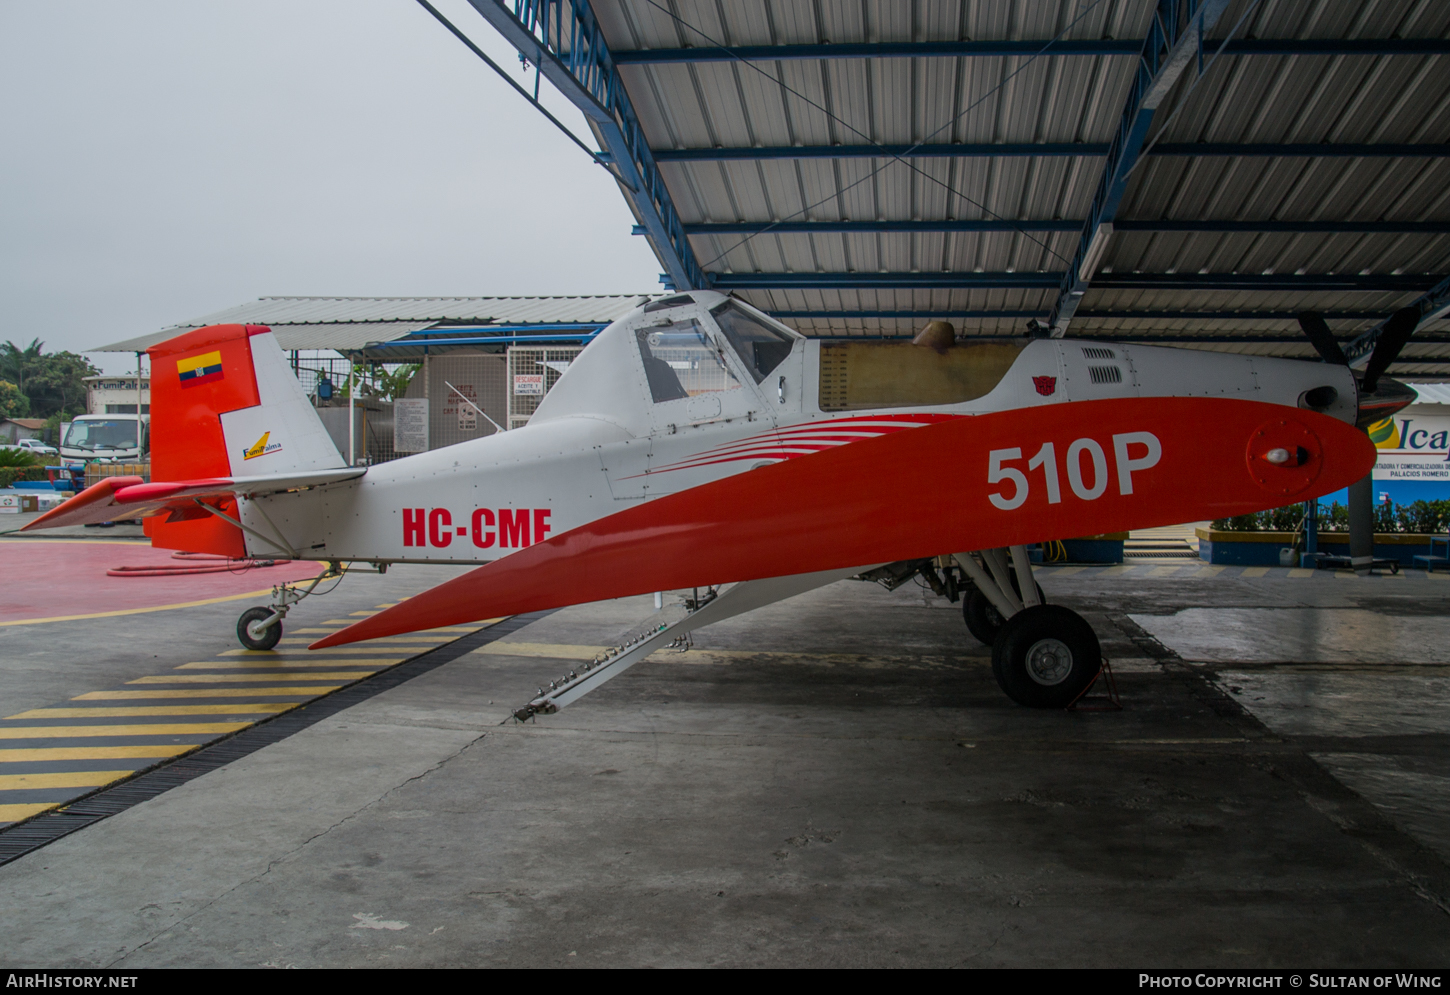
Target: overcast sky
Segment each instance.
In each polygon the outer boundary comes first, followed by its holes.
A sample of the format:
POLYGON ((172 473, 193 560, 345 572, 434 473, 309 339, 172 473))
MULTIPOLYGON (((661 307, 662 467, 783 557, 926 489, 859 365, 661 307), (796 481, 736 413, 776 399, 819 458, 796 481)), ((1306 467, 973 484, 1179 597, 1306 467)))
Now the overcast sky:
MULTIPOLYGON (((81 351, 270 295, 469 295, 657 292, 660 268, 644 239, 630 236, 632 217, 612 180, 412 0, 44 0, 0 0, 0 339, 81 351)), ((461 0, 436 0, 436 5, 522 82, 517 54, 461 0)), ((580 134, 588 134, 579 115, 544 83, 545 102, 580 134)), ((107 373, 133 368, 135 360, 92 354, 107 373)))

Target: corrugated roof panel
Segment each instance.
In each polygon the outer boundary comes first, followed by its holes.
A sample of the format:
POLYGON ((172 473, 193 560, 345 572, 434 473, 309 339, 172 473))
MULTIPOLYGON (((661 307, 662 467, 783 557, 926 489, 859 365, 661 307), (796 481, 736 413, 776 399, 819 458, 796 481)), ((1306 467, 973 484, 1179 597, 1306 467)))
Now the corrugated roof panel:
MULTIPOLYGON (((432 326, 433 322, 343 322, 292 324, 248 321, 242 323, 269 324, 281 348, 285 350, 331 350, 344 351, 360 349, 370 342, 395 338, 432 326)), ((194 324, 178 326, 104 346, 87 352, 137 352, 204 325, 233 322, 202 321, 194 324)))
POLYGON ((433 297, 401 298, 281 297, 263 298, 180 325, 87 351, 135 352, 203 325, 237 323, 271 325, 282 348, 289 350, 332 349, 342 351, 359 349, 371 342, 392 339, 439 324, 513 324, 608 323, 649 299, 650 294, 562 297, 433 297))
POLYGON ((595 296, 522 297, 267 297, 196 319, 191 325, 231 323, 288 324, 320 322, 437 321, 468 321, 503 323, 588 321, 607 321, 635 306, 648 295, 599 295, 595 296))

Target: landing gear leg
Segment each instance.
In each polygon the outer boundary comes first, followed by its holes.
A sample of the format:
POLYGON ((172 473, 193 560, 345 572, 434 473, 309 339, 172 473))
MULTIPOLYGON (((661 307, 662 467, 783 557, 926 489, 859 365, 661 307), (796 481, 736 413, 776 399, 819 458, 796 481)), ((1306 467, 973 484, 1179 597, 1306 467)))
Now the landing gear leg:
POLYGON ((238 639, 242 646, 249 650, 264 651, 274 649, 283 634, 282 622, 291 607, 313 593, 319 582, 342 575, 341 562, 334 561, 329 564, 329 569, 315 578, 303 589, 284 583, 273 588, 271 605, 249 608, 239 617, 236 630, 238 639))
POLYGON ((1025 546, 1012 546, 1010 568, 1006 548, 956 554, 956 560, 974 584, 964 603, 964 616, 971 634, 993 647, 993 672, 1002 690, 1019 705, 1042 708, 1067 708, 1083 694, 1102 669, 1101 647, 1090 625, 1078 614, 1062 606, 1049 605, 1034 578, 1025 546))
POLYGON ((992 646, 1004 621, 1028 605, 1021 595, 1023 589, 1036 593, 1035 604, 1046 604, 1045 594, 1032 577, 1031 564, 1024 546, 1012 547, 1012 561, 1009 568, 1007 557, 1008 549, 983 550, 976 554, 956 554, 956 559, 972 583, 963 599, 964 620, 970 633, 985 645, 992 646), (1028 581, 1024 589, 1021 579, 1025 573, 1028 581), (981 555, 982 562, 977 562, 976 555, 981 555))

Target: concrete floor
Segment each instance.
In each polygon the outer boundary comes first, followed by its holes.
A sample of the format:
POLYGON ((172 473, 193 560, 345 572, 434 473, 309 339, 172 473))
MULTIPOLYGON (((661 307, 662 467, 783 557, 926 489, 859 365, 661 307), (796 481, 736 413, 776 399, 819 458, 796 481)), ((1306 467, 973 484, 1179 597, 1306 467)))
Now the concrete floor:
MULTIPOLYGON (((1124 712, 1028 712, 1001 696, 955 605, 849 581, 701 630, 690 652, 660 654, 560 713, 524 726, 500 723, 540 685, 652 614, 648 597, 572 608, 0 869, 0 960, 37 966, 1325 966, 1430 967, 1450 962, 1450 767, 1443 630, 1450 584, 1426 578, 1149 577, 1145 571, 1042 574, 1047 595, 1088 615, 1118 669, 1124 712)), ((233 605, 149 615, 131 656, 110 640, 106 680, 193 653, 227 637, 233 605)), ((40 626, 7 631, 6 655, 46 656, 58 670, 103 632, 81 625, 42 635, 40 626)), ((396 596, 441 576, 402 568, 311 609, 319 620, 396 596)), ((0 695, 27 694, 30 669, 0 674, 0 695)), ((102 676, 82 668, 42 692, 53 695, 102 676)))

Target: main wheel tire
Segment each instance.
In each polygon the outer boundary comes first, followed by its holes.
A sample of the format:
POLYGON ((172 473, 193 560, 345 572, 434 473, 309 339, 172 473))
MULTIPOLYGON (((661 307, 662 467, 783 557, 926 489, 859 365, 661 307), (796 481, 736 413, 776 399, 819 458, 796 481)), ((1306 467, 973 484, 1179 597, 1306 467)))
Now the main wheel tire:
MULTIPOLYGON (((965 623, 969 631, 974 637, 985 645, 993 646, 1003 623, 1001 614, 991 602, 974 584, 968 590, 963 600, 963 614, 965 623)), ((1020 595, 1020 586, 1014 571, 1010 578, 1014 592, 1020 595)), ((1045 595, 1039 583, 1037 589, 1039 600, 1046 605, 1045 595)))
POLYGON ((262 633, 260 638, 255 638, 249 631, 249 626, 272 616, 273 610, 266 607, 254 607, 244 612, 240 617, 237 624, 237 636, 242 645, 249 650, 270 650, 276 646, 282 635, 282 623, 280 619, 262 633))
POLYGON ((1101 670, 1102 658, 1100 644, 1091 626, 1078 614, 1061 606, 1041 605, 1026 608, 1004 622, 993 646, 993 672, 1002 690, 1019 705, 1040 708, 1065 708, 1086 690, 1101 670))

